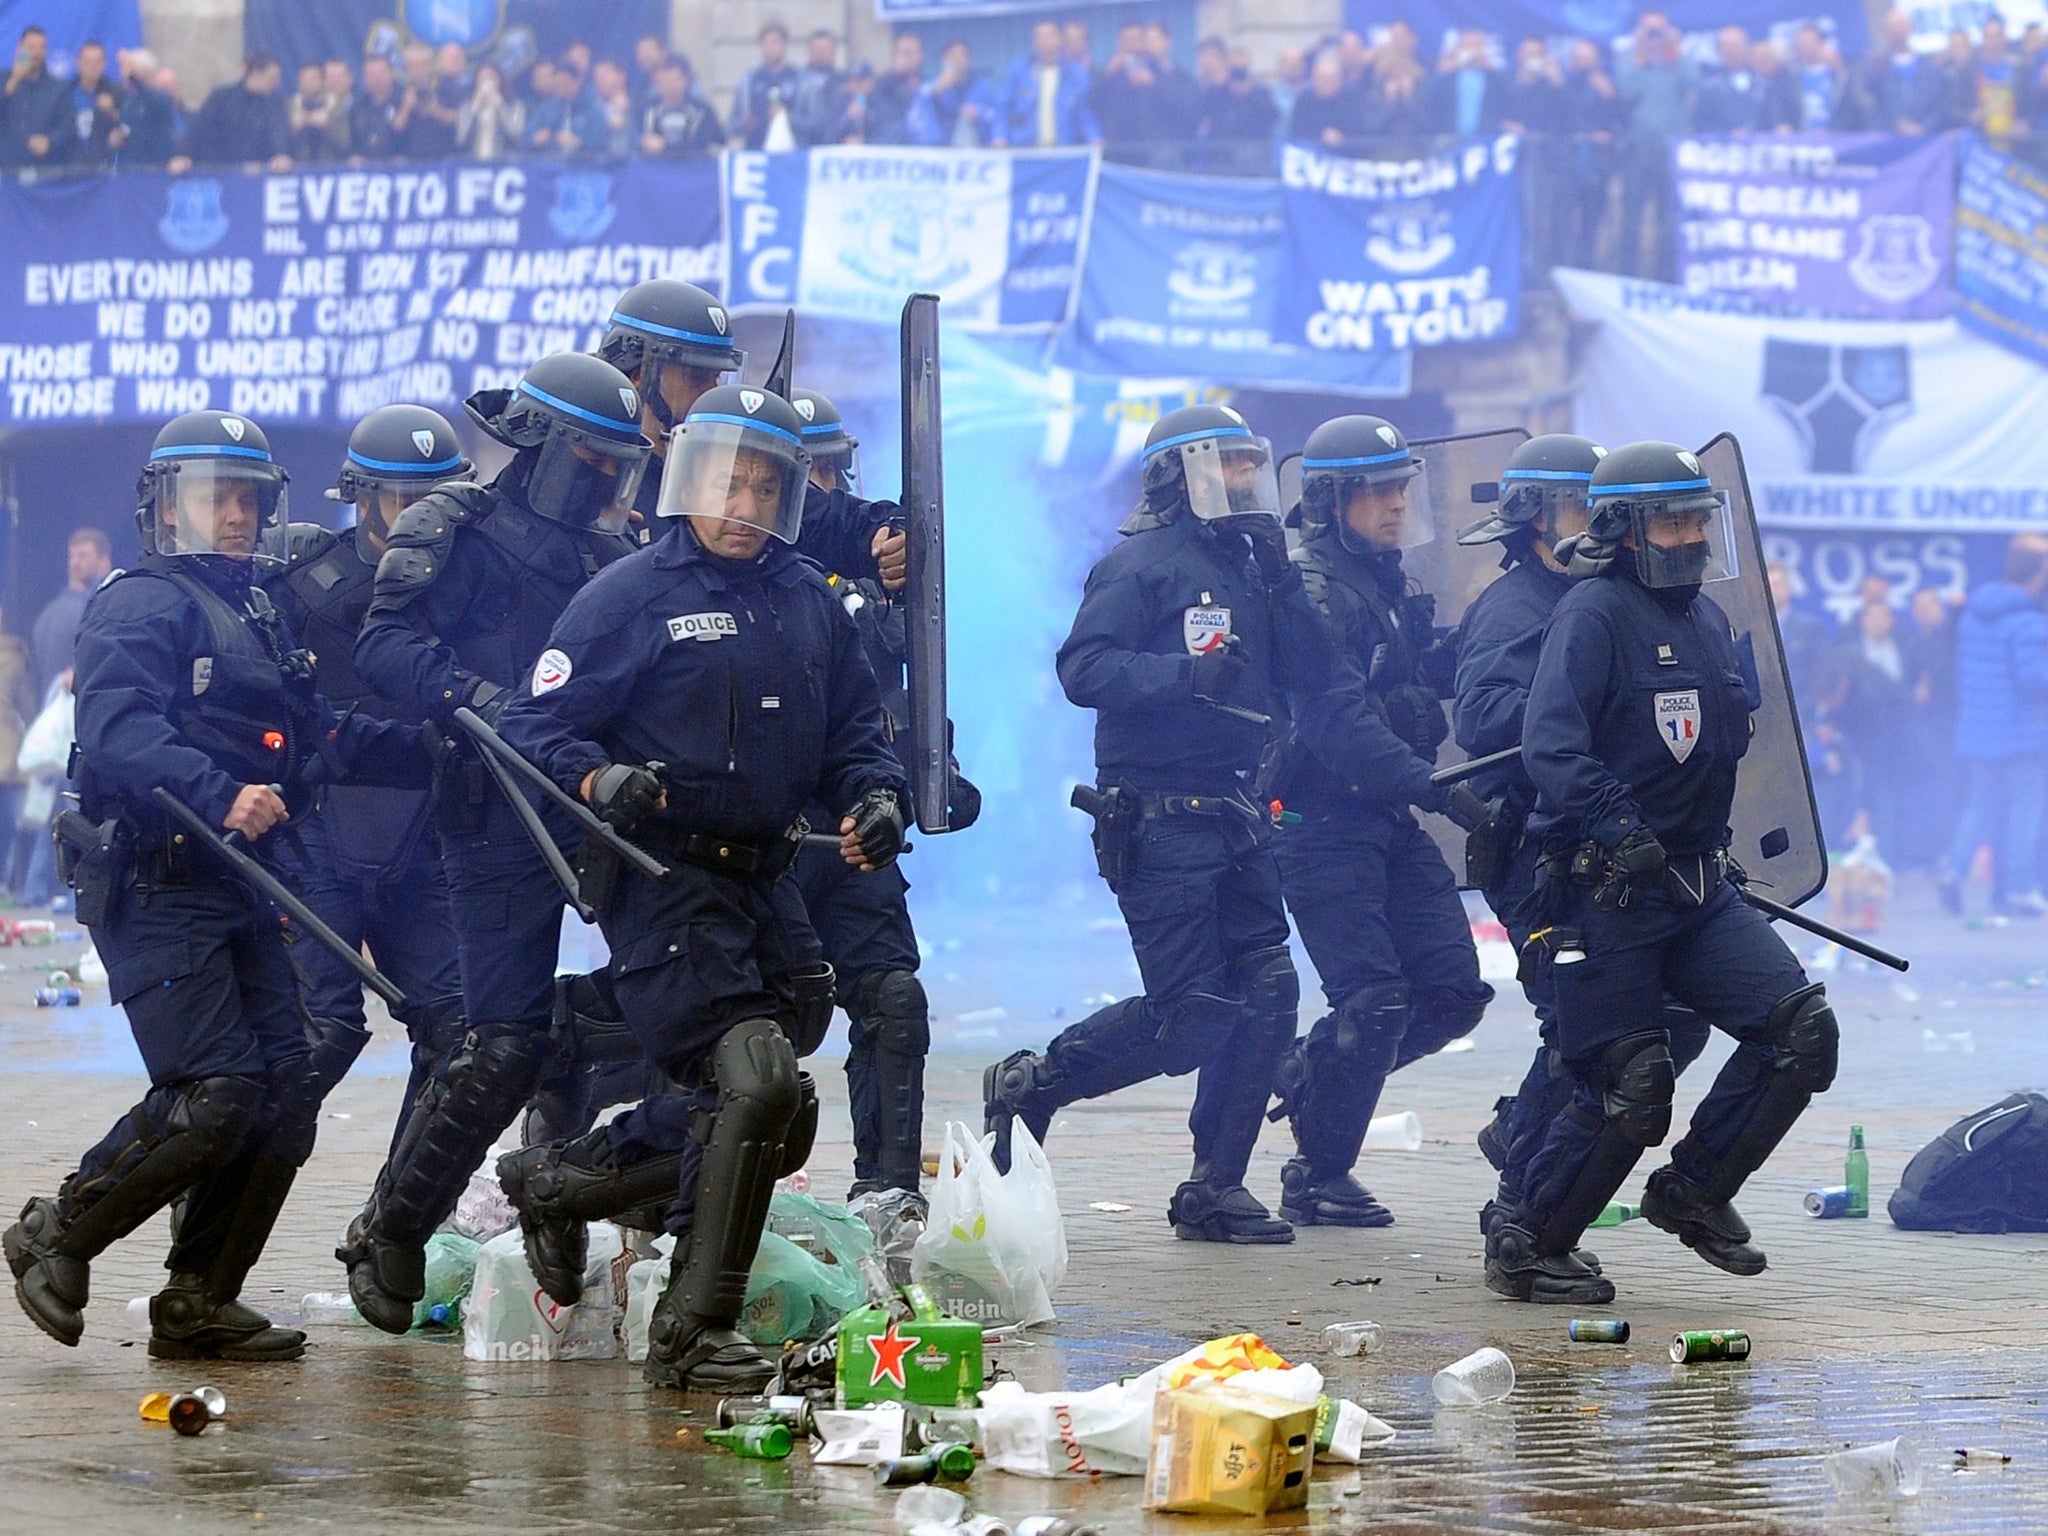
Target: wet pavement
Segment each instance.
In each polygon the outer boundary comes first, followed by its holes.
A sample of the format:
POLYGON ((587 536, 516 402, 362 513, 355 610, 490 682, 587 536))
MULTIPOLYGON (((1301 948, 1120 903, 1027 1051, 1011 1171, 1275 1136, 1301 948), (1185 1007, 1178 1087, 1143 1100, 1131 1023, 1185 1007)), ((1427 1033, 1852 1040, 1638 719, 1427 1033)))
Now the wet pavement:
MULTIPOLYGON (((1971 929, 1937 918, 1910 893, 1886 937, 1916 955, 1911 978, 1848 964, 1826 975, 1845 1028, 1842 1075, 1741 1200, 1772 1265, 1753 1281, 1721 1275, 1640 1222, 1590 1234, 1634 1331, 1629 1346, 1568 1344, 1565 1313, 1498 1301, 1481 1288, 1475 1213, 1491 1181, 1470 1137, 1526 1063, 1534 1027, 1517 999, 1498 1003, 1468 1051, 1436 1057, 1397 1078, 1384 1105, 1423 1117, 1422 1150, 1370 1155, 1362 1175, 1401 1218, 1385 1232, 1306 1231, 1288 1248, 1222 1250, 1174 1241, 1162 1212, 1186 1160, 1186 1083, 1162 1083, 1063 1115, 1049 1140, 1072 1251, 1058 1322, 992 1354, 1029 1387, 1085 1387, 1139 1369, 1211 1335, 1250 1327, 1400 1431, 1359 1468, 1318 1467, 1309 1510, 1273 1518, 1275 1528, 1386 1532, 1960 1532, 2048 1530, 2048 1235, 1940 1236, 1898 1232, 1880 1209, 1910 1154, 1961 1114, 2048 1076, 2048 1014, 2037 930, 1971 929), (1933 1454, 1921 1495, 1876 1506, 1835 1500, 1821 1474, 1824 1453, 1907 1431, 1933 1454), (1520 1379, 1505 1405, 1437 1410, 1429 1373, 1484 1342, 1507 1350, 1520 1379), (1806 1187, 1838 1181, 1849 1123, 1867 1128, 1876 1216, 1869 1223, 1814 1222, 1799 1209, 1806 1187), (1664 1352, 1673 1331, 1742 1327, 1755 1343, 1746 1363, 1673 1366, 1664 1352), (1330 1360, 1315 1345, 1322 1325, 1364 1316, 1385 1325, 1386 1346, 1363 1360, 1330 1360), (1948 1449, 1967 1444, 2013 1454, 2000 1471, 1949 1473, 1948 1449)), ((0 1531, 75 1528, 834 1532, 888 1530, 889 1506, 865 1471, 739 1460, 700 1442, 710 1404, 644 1389, 628 1363, 467 1363, 455 1338, 390 1339, 365 1328, 321 1328, 298 1366, 195 1368, 149 1362, 123 1305, 160 1283, 161 1222, 96 1263, 86 1342, 63 1351, 0 1301, 0 1531), (139 1397, 205 1379, 229 1393, 228 1426, 192 1440, 138 1420, 139 1397)), ((928 1127, 977 1114, 979 1065, 1013 1040, 1038 1043, 1102 992, 1128 989, 1128 951, 1086 902, 1048 918, 929 923, 938 1035, 928 1127)), ((47 1190, 137 1090, 134 1057, 115 1010, 18 1007, 68 950, 0 951, 0 1130, 8 1150, 0 1205, 47 1190)), ((372 1176, 395 1109, 403 1047, 388 1031, 330 1103, 318 1150, 247 1296, 287 1317, 305 1293, 342 1288, 330 1246, 372 1176)), ((1000 1514, 1080 1513, 1110 1532, 1205 1529, 1221 1523, 1142 1513, 1139 1479, 1047 1484, 982 1472, 968 1489, 977 1507, 1000 1514)), ((820 1195, 842 1190, 850 1162, 840 1075, 825 1066, 825 1128, 810 1168, 820 1195)), ((1271 1200, 1287 1143, 1279 1126, 1262 1141, 1252 1187, 1271 1200)), ((1718 1049, 1681 1086, 1681 1116, 1704 1088, 1718 1049)))

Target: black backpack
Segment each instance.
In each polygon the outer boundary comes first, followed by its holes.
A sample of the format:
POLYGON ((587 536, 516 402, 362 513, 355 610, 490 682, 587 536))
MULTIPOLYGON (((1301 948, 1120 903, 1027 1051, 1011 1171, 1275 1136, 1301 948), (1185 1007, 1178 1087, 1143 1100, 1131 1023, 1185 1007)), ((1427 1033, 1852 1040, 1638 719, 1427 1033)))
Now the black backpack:
POLYGON ((1956 1123, 1912 1158, 1888 1204, 1894 1224, 1905 1229, 1977 1232, 2048 1231, 2048 1098, 2034 1092, 2016 1093, 1956 1123))

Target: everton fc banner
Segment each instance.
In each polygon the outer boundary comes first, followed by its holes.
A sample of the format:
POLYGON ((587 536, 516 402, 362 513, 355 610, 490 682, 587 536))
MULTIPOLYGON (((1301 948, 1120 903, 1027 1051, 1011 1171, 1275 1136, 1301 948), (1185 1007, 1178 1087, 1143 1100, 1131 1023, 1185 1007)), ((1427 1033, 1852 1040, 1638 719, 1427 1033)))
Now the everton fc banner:
POLYGON ((2048 365, 2048 179, 2035 167, 1999 152, 1973 136, 1965 144, 1957 216, 1955 279, 1958 319, 1969 328, 2040 364, 2048 365))
POLYGON ((1782 134, 1675 139, 1671 146, 1677 274, 1690 292, 1739 294, 1772 307, 1859 318, 1928 318, 1946 313, 1955 158, 1954 135, 1913 138, 1871 134, 1782 134))
POLYGON ((979 332, 1049 331, 1069 319, 1086 236, 1097 159, 1092 150, 1004 151, 879 147, 832 147, 789 153, 735 152, 724 157, 728 296, 735 310, 798 308, 807 313, 892 324, 909 293, 938 293, 948 325, 979 332))
POLYGON ((1295 142, 1280 146, 1280 183, 1287 228, 1286 259, 1275 319, 1275 340, 1319 353, 1361 353, 1500 339, 1517 333, 1521 282, 1518 138, 1502 136, 1465 143, 1443 153, 1402 160, 1361 160, 1295 142))
POLYGON ((1696 444, 1722 430, 1740 440, 1760 521, 1777 527, 1949 534, 2042 528, 2048 520, 2048 382, 2048 370, 1970 332, 1954 319, 1882 322, 1774 316, 1738 300, 1590 272, 1559 270, 1553 277, 1575 319, 1598 325, 1578 366, 1574 430, 1610 444, 1650 438, 1696 444))
POLYGON ((509 385, 539 356, 593 347, 619 291, 645 279, 667 277, 716 286, 719 272, 717 169, 713 164, 630 164, 615 166, 423 164, 397 169, 313 169, 281 175, 168 176, 139 173, 0 189, 0 425, 162 418, 208 406, 253 415, 265 421, 350 424, 372 408, 402 400, 450 410, 477 388, 509 385))
POLYGON ((1099 177, 1075 323, 1060 333, 1054 360, 1081 373, 1139 378, 1190 377, 1227 383, 1405 397, 1412 355, 1409 351, 1316 352, 1274 340, 1274 309, 1286 256, 1285 217, 1278 185, 1270 182, 1178 175, 1104 164, 1099 177))

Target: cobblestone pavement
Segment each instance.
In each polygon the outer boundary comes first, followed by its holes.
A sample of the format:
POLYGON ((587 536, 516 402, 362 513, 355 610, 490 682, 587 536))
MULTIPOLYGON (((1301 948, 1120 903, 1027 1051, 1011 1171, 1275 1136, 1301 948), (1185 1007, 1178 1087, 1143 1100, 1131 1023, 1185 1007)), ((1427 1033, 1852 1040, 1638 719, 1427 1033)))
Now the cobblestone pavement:
MULTIPOLYGON (((1640 1222, 1592 1235, 1635 1337, 1624 1347, 1567 1344, 1564 1313, 1501 1302, 1481 1288, 1475 1213, 1492 1181, 1471 1136, 1526 1063, 1534 1028, 1518 999, 1502 999, 1466 1051, 1426 1061, 1397 1079, 1384 1106, 1421 1114, 1423 1149, 1369 1156, 1363 1176, 1400 1216, 1386 1232, 1305 1231, 1290 1248, 1221 1250, 1174 1241, 1162 1212, 1185 1163, 1187 1083, 1161 1083, 1062 1116, 1050 1138, 1073 1257, 1056 1324, 995 1353, 1027 1386, 1092 1386, 1221 1332, 1252 1328, 1397 1427, 1399 1437, 1358 1469, 1319 1467, 1309 1511, 1274 1518, 1276 1528, 1377 1532, 1963 1532, 2048 1530, 2048 1236, 1941 1237, 1803 1216, 1800 1194, 1839 1177, 1848 1124, 1865 1125, 1879 1207, 1911 1153, 1959 1115, 2048 1074, 2038 940, 2028 931, 1967 930, 1909 903, 1888 936, 1917 952, 1911 978, 1846 966, 1827 978, 1845 1027, 1843 1074, 1741 1200, 1772 1265, 1754 1281, 1723 1276, 1640 1222), (1908 1431, 1938 1455, 1920 1497, 1879 1507, 1835 1502, 1820 1475, 1824 1452, 1908 1431), (1435 1409, 1428 1373, 1483 1342, 1509 1351, 1520 1380, 1507 1404, 1471 1412, 1435 1409), (1663 1349, 1679 1327, 1746 1328, 1755 1352, 1745 1364, 1673 1367, 1663 1349), (1386 1326, 1386 1347, 1364 1361, 1323 1359, 1314 1342, 1323 1324, 1362 1316, 1386 1326), (1947 1449, 1966 1444, 2013 1453, 2004 1471, 1949 1474, 1947 1449)), ((707 1403, 646 1391, 628 1364, 470 1364, 452 1339, 392 1340, 364 1328, 321 1328, 301 1365, 198 1370, 149 1362, 122 1306, 157 1287, 163 1233, 158 1223, 96 1263, 86 1342, 63 1351, 0 1301, 0 1530, 151 1530, 886 1531, 889 1509, 864 1472, 736 1460, 674 1432, 704 1422, 707 1403), (229 1429, 186 1441, 137 1419, 142 1393, 204 1379, 230 1394, 229 1429)), ((1086 992, 1127 988, 1128 951, 1090 908, 940 937, 931 969, 946 1053, 934 1060, 929 1126, 978 1115, 979 1067, 1002 1042, 1048 1035, 1086 992), (1032 957, 1057 952, 1060 992, 1032 957)), ((65 951, 0 951, 0 1132, 7 1148, 0 1207, 47 1190, 134 1095, 140 1077, 117 1010, 40 1011, 17 1005, 65 951)), ((286 1317, 306 1292, 342 1288, 330 1245, 372 1176, 394 1111, 403 1048, 388 1029, 329 1105, 318 1151, 247 1294, 286 1317)), ((1211 1529, 1211 1524, 1141 1512, 1138 1479, 1045 1484, 984 1472, 970 1488, 977 1506, 1004 1515, 1079 1512, 1113 1532, 1211 1529)), ((826 1128, 811 1167, 820 1194, 841 1190, 850 1164, 840 1075, 825 1064, 826 1128)), ((1273 1199, 1286 1136, 1275 1126, 1261 1145, 1252 1185, 1273 1199)), ((1681 1116, 1704 1088, 1718 1049, 1681 1086, 1681 1116)))

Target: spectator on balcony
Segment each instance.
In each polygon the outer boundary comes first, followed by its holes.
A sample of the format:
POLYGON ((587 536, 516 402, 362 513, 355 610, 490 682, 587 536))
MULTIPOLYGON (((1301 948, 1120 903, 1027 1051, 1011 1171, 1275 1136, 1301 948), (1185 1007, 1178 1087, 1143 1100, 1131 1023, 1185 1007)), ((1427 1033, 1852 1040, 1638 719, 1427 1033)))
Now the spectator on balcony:
POLYGON ((336 102, 336 108, 329 121, 327 130, 333 159, 345 159, 350 151, 350 123, 356 96, 356 81, 348 61, 337 58, 326 60, 322 66, 322 88, 336 102))
POLYGON ((0 102, 0 165, 30 167, 63 163, 77 138, 70 83, 49 73, 47 66, 47 35, 41 26, 30 24, 20 34, 15 61, 4 88, 4 102, 0 102))
POLYGON ((494 161, 516 157, 524 144, 526 115, 524 104, 506 89, 501 69, 494 63, 484 62, 475 68, 470 96, 458 110, 456 137, 459 150, 471 160, 494 161))
POLYGON ((1334 41, 1345 83, 1357 87, 1363 87, 1373 72, 1375 65, 1375 54, 1362 34, 1355 30, 1346 30, 1334 41))
POLYGON ((542 96, 528 116, 527 139, 529 150, 553 157, 574 158, 584 153, 586 145, 603 139, 604 128, 593 103, 584 96, 582 77, 566 54, 552 65, 540 60, 533 69, 533 86, 542 96))
POLYGON ((105 47, 95 40, 82 43, 77 52, 71 104, 76 133, 68 154, 81 163, 97 167, 107 167, 113 156, 112 134, 120 123, 122 86, 108 71, 105 47))
MULTIPOLYGON (((398 89, 391 60, 382 54, 371 54, 362 61, 362 87, 352 101, 349 116, 349 160, 354 164, 391 160, 400 153, 399 115, 404 101, 398 89)), ((535 66, 535 77, 538 82, 542 66, 535 66)))
POLYGON ((470 99, 474 92, 475 74, 463 45, 458 42, 445 42, 435 50, 434 78, 437 101, 442 105, 457 111, 470 99))
POLYGON ((1922 59, 1911 47, 1913 24, 1911 14, 1894 8, 1886 13, 1883 23, 1883 41, 1865 58, 1860 84, 1873 131, 1903 135, 1915 135, 1938 130, 1945 120, 1943 83, 1938 63, 1933 58, 1922 59))
POLYGON ((863 142, 874 144, 906 144, 913 141, 908 123, 910 111, 924 86, 924 50, 920 37, 905 29, 893 39, 890 69, 875 80, 860 118, 853 126, 863 142))
POLYGON ((1003 111, 1000 96, 985 74, 974 67, 968 43, 955 38, 943 49, 940 73, 920 91, 911 108, 908 124, 913 143, 929 146, 982 147, 998 138, 1003 111))
POLYGON ((1750 47, 1751 68, 1760 84, 1760 114, 1759 131, 1784 132, 1796 131, 1801 108, 1799 83, 1781 51, 1770 40, 1760 39, 1750 47))
POLYGON ((1142 24, 1128 22, 1119 27, 1115 52, 1096 79, 1090 103, 1105 141, 1112 143, 1143 142, 1153 136, 1157 81, 1142 24))
POLYGON ((177 103, 159 87, 161 72, 154 56, 148 49, 123 50, 116 58, 125 84, 121 120, 110 136, 118 165, 124 168, 161 168, 175 155, 178 136, 177 103))
POLYGON ((635 110, 626 69, 618 60, 601 58, 594 64, 592 74, 594 86, 591 119, 594 130, 582 147, 585 158, 622 159, 632 154, 637 138, 638 116, 635 110))
POLYGON ((797 84, 797 73, 788 60, 789 34, 781 22, 772 20, 763 25, 757 35, 761 61, 742 79, 734 100, 732 128, 748 149, 779 151, 797 148, 797 138, 788 116, 797 84))
POLYGON ((1983 21, 1982 38, 1972 77, 1972 105, 1967 119, 1968 124, 1995 141, 2006 141, 2030 131, 2022 110, 2029 104, 2022 101, 2024 77, 2010 46, 2003 21, 1994 16, 1983 21))
POLYGON ((1500 87, 1499 126, 1510 132, 1543 136, 1554 143, 1542 151, 1556 167, 1556 146, 1568 131, 1563 71, 1542 38, 1527 37, 1517 45, 1515 71, 1500 87))
POLYGON ((838 66, 838 39, 830 29, 817 28, 806 38, 806 66, 798 73, 790 110, 790 123, 800 145, 836 144, 846 137, 847 77, 838 66))
POLYGON ((655 96, 644 112, 640 145, 642 153, 654 159, 695 159, 714 155, 726 138, 713 108, 693 94, 689 64, 680 57, 670 56, 656 68, 654 78, 655 96))
POLYGON ((246 55, 241 80, 215 88, 190 124, 184 156, 170 163, 173 171, 193 165, 262 164, 279 173, 292 168, 290 123, 280 91, 283 68, 274 56, 259 50, 246 55))
POLYGON ((648 33, 637 39, 634 46, 632 81, 635 101, 642 113, 657 99, 659 93, 658 73, 671 56, 666 40, 658 34, 648 33))
POLYGON ((1602 235, 1619 160, 1619 141, 1627 111, 1599 46, 1581 38, 1572 44, 1564 88, 1565 120, 1572 137, 1566 210, 1560 235, 1560 256, 1565 262, 1586 267, 1600 266, 1602 235))
POLYGON ((1794 45, 1799 99, 1798 129, 1805 132, 1846 132, 1861 129, 1863 115, 1851 76, 1818 27, 1808 24, 1797 29, 1794 45))
POLYGON ((297 69, 297 88, 286 104, 294 158, 301 164, 320 163, 338 158, 335 140, 331 133, 331 125, 346 109, 326 90, 324 65, 317 61, 307 61, 297 69))
POLYGON ((1196 55, 1197 93, 1195 115, 1197 139, 1224 144, 1265 144, 1271 141, 1280 116, 1271 96, 1253 79, 1248 54, 1241 49, 1227 49, 1221 39, 1211 37, 1199 43, 1196 55))
POLYGON ((1433 98, 1428 109, 1434 129, 1463 139, 1496 132, 1500 126, 1504 84, 1500 71, 1495 67, 1487 35, 1475 29, 1461 29, 1443 55, 1431 87, 1433 98))
POLYGON ((1302 50, 1295 48, 1281 50, 1276 59, 1274 78, 1269 91, 1279 120, 1284 123, 1291 120, 1294 105, 1307 85, 1308 65, 1302 50))
POLYGON ((1691 131, 1705 135, 1738 135, 1756 132, 1766 127, 1765 83, 1752 66, 1751 42, 1742 26, 1723 26, 1716 35, 1716 62, 1702 71, 1694 100, 1691 131))
POLYGON ((1680 34, 1661 11, 1644 11, 1637 22, 1626 63, 1616 69, 1615 82, 1627 112, 1621 168, 1623 249, 1620 253, 1623 269, 1645 277, 1662 276, 1670 260, 1669 141, 1689 131, 1689 105, 1694 86, 1693 68, 1680 56, 1680 34))
POLYGON ((434 48, 420 41, 406 45, 402 58, 404 75, 401 106, 397 122, 402 154, 413 160, 445 159, 453 154, 459 104, 443 104, 434 48))
POLYGON ((1092 143, 1100 139, 1100 130, 1087 103, 1088 85, 1085 75, 1071 67, 1065 57, 1060 25, 1046 20, 1033 27, 1031 55, 1014 63, 1002 88, 1002 117, 997 141, 1016 147, 1046 147, 1092 143))
POLYGON ((1068 67, 1081 77, 1085 89, 1092 91, 1096 80, 1096 68, 1092 50, 1092 35, 1088 22, 1070 19, 1062 25, 1062 56, 1068 67))
POLYGON ((1175 59, 1170 31, 1164 23, 1156 19, 1146 24, 1145 47, 1151 59, 1156 83, 1153 107, 1154 137, 1165 139, 1187 139, 1191 134, 1196 85, 1188 71, 1175 59))
POLYGON ((1308 89, 1296 99, 1288 126, 1288 135, 1293 141, 1315 144, 1329 150, 1341 150, 1364 134, 1364 104, 1360 88, 1345 82, 1341 58, 1335 49, 1326 48, 1318 52, 1309 74, 1308 89))

